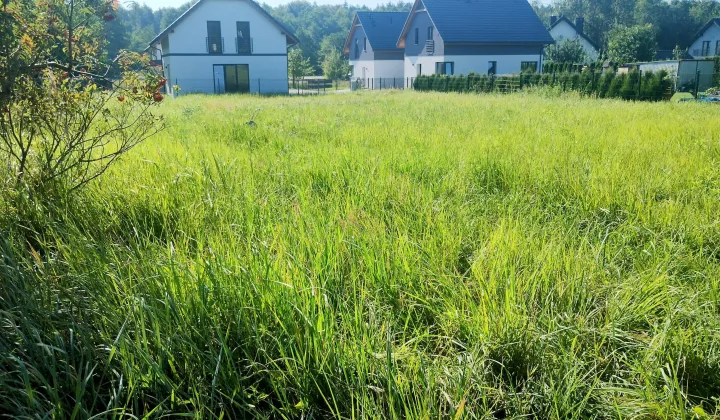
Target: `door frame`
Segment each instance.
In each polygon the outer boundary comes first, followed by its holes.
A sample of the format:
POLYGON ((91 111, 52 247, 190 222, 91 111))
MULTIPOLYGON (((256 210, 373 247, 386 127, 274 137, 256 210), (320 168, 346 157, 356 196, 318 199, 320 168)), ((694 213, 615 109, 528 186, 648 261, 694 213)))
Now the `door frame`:
MULTIPOLYGON (((225 88, 225 93, 251 93, 250 70, 250 65, 247 63, 223 63, 219 64, 212 64, 211 69, 212 72, 213 88, 215 94, 221 94, 217 90, 215 75, 215 67, 217 66, 222 67, 223 71, 223 83, 226 85, 225 80, 225 66, 247 66, 247 76, 248 74, 247 83, 247 91, 227 92, 227 85, 225 88)), ((238 81, 236 75, 236 83, 238 81)))

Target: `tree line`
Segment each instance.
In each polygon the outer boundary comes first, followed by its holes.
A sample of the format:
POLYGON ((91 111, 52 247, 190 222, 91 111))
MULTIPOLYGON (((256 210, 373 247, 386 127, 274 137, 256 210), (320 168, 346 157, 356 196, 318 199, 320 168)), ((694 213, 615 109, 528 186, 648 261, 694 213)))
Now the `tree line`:
POLYGON ((689 47, 695 35, 711 18, 720 17, 720 3, 716 0, 554 0, 550 5, 544 5, 535 0, 533 6, 544 23, 548 26, 552 15, 568 17, 571 21, 578 17, 585 18, 584 33, 604 50, 612 49, 613 38, 632 36, 639 33, 640 41, 644 41, 644 31, 650 32, 651 48, 658 50, 673 50, 677 48, 684 50, 689 47))

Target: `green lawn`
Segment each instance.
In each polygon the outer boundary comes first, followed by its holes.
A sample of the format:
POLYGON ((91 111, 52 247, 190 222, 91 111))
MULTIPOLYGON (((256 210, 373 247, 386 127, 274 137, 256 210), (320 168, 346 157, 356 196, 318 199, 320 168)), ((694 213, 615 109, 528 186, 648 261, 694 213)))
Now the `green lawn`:
POLYGON ((0 232, 8 232, 0 267, 0 411, 17 416, 54 414, 56 418, 111 417, 129 411, 140 417, 189 412, 204 418, 519 418, 709 418, 720 413, 720 121, 717 107, 699 104, 645 103, 543 97, 538 94, 471 95, 374 92, 303 97, 189 96, 163 103, 168 129, 141 146, 81 195, 50 210, 16 207, 9 194, 0 194, 0 232), (256 113, 256 128, 245 124, 256 113))

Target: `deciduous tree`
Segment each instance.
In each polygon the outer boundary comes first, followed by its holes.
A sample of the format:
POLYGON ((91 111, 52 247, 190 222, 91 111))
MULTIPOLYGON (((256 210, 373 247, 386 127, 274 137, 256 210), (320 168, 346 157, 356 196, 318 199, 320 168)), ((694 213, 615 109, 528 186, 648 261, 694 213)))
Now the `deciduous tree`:
POLYGON ((550 46, 546 47, 546 57, 549 62, 566 63, 574 63, 576 64, 585 62, 586 56, 581 40, 574 40, 566 39, 550 46))
POLYGON ((608 55, 611 60, 621 64, 640 61, 651 61, 655 54, 657 47, 654 30, 650 25, 636 25, 634 26, 620 26, 613 29, 609 34, 608 47, 608 55))

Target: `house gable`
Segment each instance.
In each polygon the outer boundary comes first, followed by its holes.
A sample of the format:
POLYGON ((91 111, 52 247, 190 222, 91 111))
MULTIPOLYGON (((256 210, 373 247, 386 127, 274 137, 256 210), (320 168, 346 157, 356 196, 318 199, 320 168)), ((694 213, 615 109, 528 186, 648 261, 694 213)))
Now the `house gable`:
POLYGON ((700 29, 694 38, 688 50, 693 57, 708 57, 718 55, 718 42, 720 42, 720 17, 712 19, 700 29), (707 55, 703 54, 702 47, 703 42, 709 42, 709 50, 707 55))
MULTIPOLYGON (((218 0, 199 0, 194 4, 152 40, 147 48, 151 48, 180 29, 193 31, 199 33, 205 33, 206 27, 199 27, 197 21, 222 20, 228 16, 228 11, 218 10, 218 0), (189 20, 194 21, 192 25, 187 25, 185 22, 189 20), (215 6, 207 7, 208 2, 215 6), (204 16, 197 16, 199 12, 204 16)), ((263 22, 276 28, 285 38, 286 47, 297 44, 299 41, 293 34, 253 0, 220 0, 223 1, 236 2, 249 6, 243 10, 243 15, 232 16, 236 21, 240 21, 244 19, 248 21, 263 22), (253 17, 252 21, 249 17, 253 17)))
POLYGON ((345 54, 348 54, 350 61, 363 60, 373 60, 375 53, 365 31, 363 25, 359 23, 354 24, 347 41, 346 40, 345 54))
POLYGON ((402 50, 396 46, 398 36, 407 18, 407 13, 403 12, 357 12, 354 18, 351 29, 345 44, 344 53, 350 56, 351 59, 371 59, 388 55, 395 56, 392 53, 402 54, 402 50), (361 57, 356 58, 355 44, 359 41, 361 52, 361 57), (374 56, 362 56, 371 52, 375 52, 374 56))
POLYGON ((403 29, 403 33, 398 41, 398 45, 401 45, 405 52, 405 56, 427 56, 431 55, 440 56, 444 54, 444 42, 436 26, 424 5, 423 0, 418 0, 413 7, 403 29))
POLYGON ((580 38, 592 47, 596 52, 600 50, 597 44, 592 41, 583 31, 579 31, 576 25, 573 24, 569 19, 564 16, 560 16, 555 22, 551 24, 549 31, 551 35, 555 40, 556 42, 571 38, 568 34, 572 34, 575 37, 580 38))

